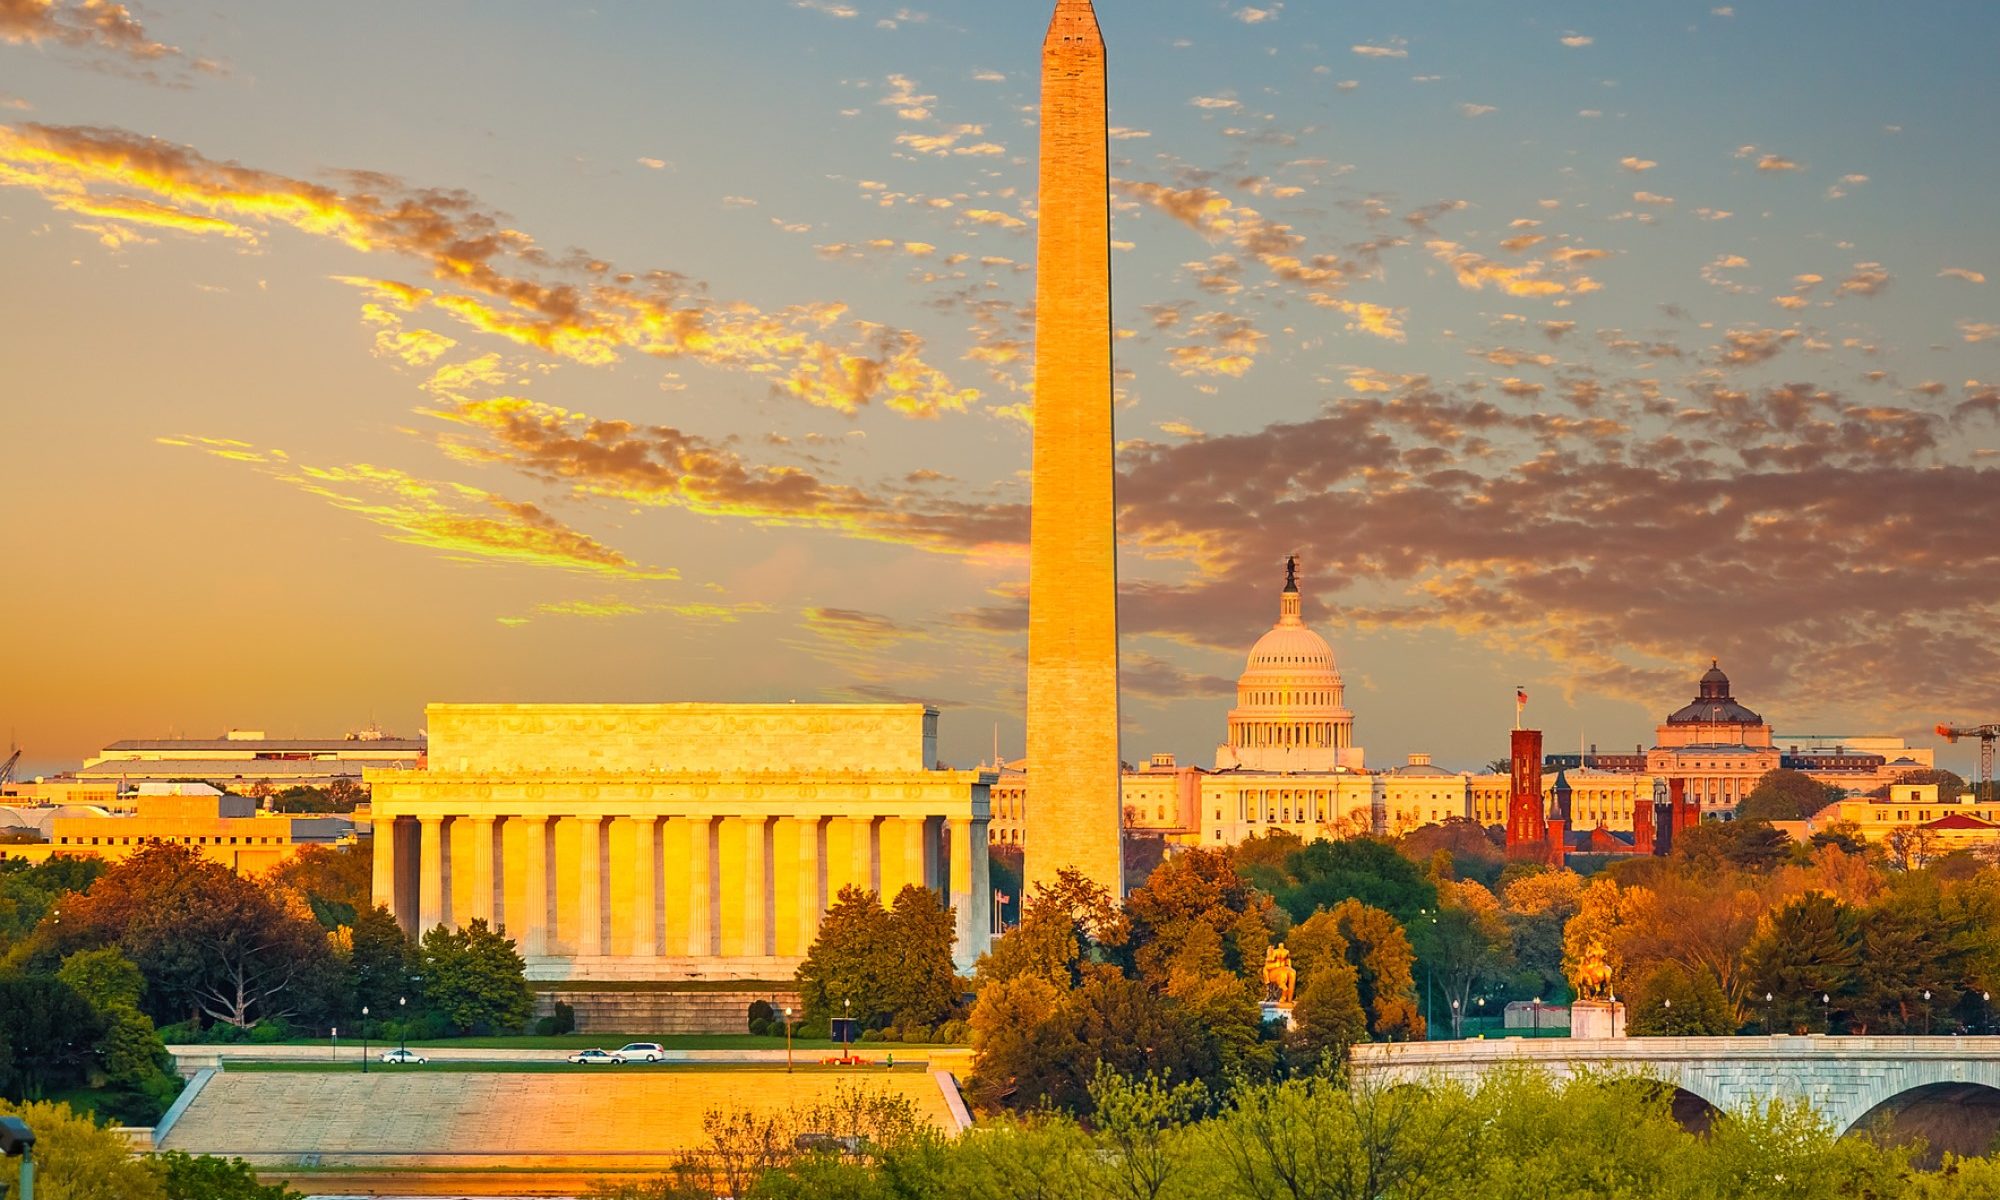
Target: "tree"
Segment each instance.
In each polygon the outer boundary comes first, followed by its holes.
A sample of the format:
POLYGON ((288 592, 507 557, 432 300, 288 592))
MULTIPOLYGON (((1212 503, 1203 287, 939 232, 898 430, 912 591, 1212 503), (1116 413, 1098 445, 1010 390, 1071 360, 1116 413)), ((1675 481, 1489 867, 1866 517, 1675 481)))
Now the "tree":
MULTIPOLYGON (((883 990, 886 982, 882 968, 882 948, 890 942, 890 919, 875 893, 849 886, 843 887, 821 921, 818 933, 796 975, 806 1022, 820 1023, 836 1017, 851 1016, 870 1029, 887 1025, 893 1011, 883 990)), ((1011 933, 1002 943, 1014 939, 1011 933)))
POLYGON ((1490 888, 1495 886, 1507 864, 1503 846, 1495 844, 1485 828, 1468 818, 1452 816, 1440 823, 1421 826, 1400 838, 1397 843, 1398 850, 1413 863, 1430 862, 1439 851, 1447 854, 1452 877, 1476 881, 1490 888))
POLYGON ((1064 991, 1080 983, 1086 966, 1123 947, 1129 937, 1129 924, 1106 890, 1070 868, 1062 868, 1054 885, 1038 884, 1026 902, 1021 924, 997 942, 976 966, 979 986, 1029 973, 1040 975, 1064 991))
POLYGON ((107 870, 86 895, 67 903, 56 943, 61 950, 116 945, 142 970, 148 985, 144 1003, 150 1015, 175 1019, 197 1014, 245 1029, 259 1020, 292 1016, 300 1004, 313 999, 334 962, 325 932, 310 918, 289 911, 262 886, 200 856, 190 847, 164 843, 148 846, 107 870))
POLYGON ((239 1158, 226 1159, 210 1156, 194 1156, 170 1150, 152 1160, 159 1171, 167 1200, 303 1200, 302 1194, 282 1183, 267 1185, 260 1183, 253 1168, 239 1158))
POLYGON ((1777 768, 1766 772, 1738 804, 1735 813, 1736 820, 1790 821, 1807 819, 1842 796, 1840 789, 1821 784, 1806 773, 1789 769, 1777 768))
POLYGON ((1751 1008, 1767 1031, 1790 1030, 1805 1034, 1821 1025, 1825 1016, 1823 994, 1843 1003, 1856 984, 1860 957, 1859 920, 1854 910, 1824 895, 1809 894, 1789 903, 1771 916, 1768 928, 1746 950, 1751 991, 1756 1000, 1751 1008))
POLYGON ((0 1096, 16 1100, 41 1097, 49 1091, 80 1086, 94 1062, 97 1044, 105 1031, 105 1021, 85 998, 68 985, 48 976, 18 975, 0 976, 0 1048, 0 1064, 7 1068, 0 1076, 0 1096))
POLYGON ((145 980, 138 967, 113 945, 93 950, 80 951, 65 958, 56 974, 57 979, 71 987, 99 1010, 118 1005, 136 1008, 145 988, 145 980))
POLYGON ((1751 872, 1767 872, 1793 858, 1798 848, 1787 835, 1776 829, 1767 820, 1739 818, 1733 821, 1705 821, 1676 835, 1673 854, 1682 864, 1703 871, 1715 871, 1730 867, 1751 872))
POLYGON ((1348 898, 1388 913, 1398 921, 1407 922, 1421 910, 1437 906, 1437 889, 1416 867, 1385 841, 1363 837, 1334 841, 1318 840, 1289 855, 1285 867, 1287 881, 1275 891, 1276 900, 1296 920, 1303 920, 1318 909, 1332 908, 1348 898))
POLYGON ((0 859, 0 953, 12 950, 22 943, 66 893, 85 893, 109 865, 102 859, 56 856, 32 865, 24 859, 0 859))
POLYGON ((362 908, 347 935, 343 984, 336 1012, 347 1018, 357 1017, 361 1007, 368 1007, 376 1017, 398 1010, 398 999, 419 988, 421 964, 416 946, 386 907, 362 908))
POLYGON ((909 884, 896 897, 887 922, 888 941, 878 951, 883 970, 878 990, 897 1028, 929 1030, 949 1017, 958 1003, 959 989, 952 956, 956 933, 954 911, 940 902, 936 892, 924 887, 909 884))
POLYGON ((1207 1110, 1212 1096, 1200 1082, 1169 1086, 1151 1075, 1133 1081, 1101 1067, 1091 1086, 1095 1132, 1112 1200, 1159 1200, 1174 1180, 1187 1130, 1207 1110))
MULTIPOLYGON (((0 1101, 0 1115, 18 1116, 35 1132, 36 1190, 37 1200, 168 1200, 157 1172, 148 1162, 133 1155, 127 1139, 64 1104, 32 1102, 12 1105, 0 1101)), ((20 1158, 0 1158, 0 1194, 18 1196, 20 1158)))
POLYGON ((1736 1033, 1737 1025, 1734 1012, 1715 977, 1707 970, 1690 971, 1675 963, 1662 962, 1645 975, 1626 997, 1630 1033, 1634 1036, 1721 1036, 1736 1033))
POLYGON ((1934 830, 1919 825, 1903 825, 1892 830, 1884 840, 1887 860, 1893 868, 1904 872, 1919 871, 1930 865, 1945 852, 1942 840, 1934 830))
POLYGON ((1368 1039, 1368 1018, 1360 1001, 1357 970, 1343 959, 1328 963, 1316 970, 1297 995, 1286 1045, 1292 1061, 1304 1070, 1311 1070, 1323 1063, 1344 1064, 1352 1044, 1368 1039))
POLYGON ((1168 965, 1197 926, 1214 932, 1222 949, 1222 968, 1240 974, 1261 969, 1263 948, 1268 944, 1272 901, 1238 874, 1228 850, 1195 847, 1164 860, 1143 885, 1127 897, 1124 912, 1130 924, 1129 950, 1140 977, 1158 987, 1164 987, 1168 965))
POLYGON ((534 998, 525 980, 525 964, 512 940, 491 929, 484 919, 475 919, 460 930, 437 925, 420 942, 425 1007, 444 1018, 455 1031, 480 1033, 517 1032, 525 1026, 533 1012, 534 998))
POLYGON ((269 870, 263 877, 266 884, 286 894, 329 929, 353 925, 359 914, 372 907, 372 853, 356 845, 337 847, 310 845, 298 848, 290 858, 269 870))
POLYGON ((1348 961, 1356 970, 1359 999, 1368 1016, 1369 1033, 1375 1038, 1393 1040, 1413 1040, 1423 1037, 1425 1026, 1417 1010, 1413 973, 1415 955, 1403 926, 1389 913, 1351 898, 1340 902, 1330 912, 1345 943, 1348 961))
MULTIPOLYGON (((1496 899, 1483 886, 1471 881, 1450 881, 1440 885, 1441 910, 1415 923, 1413 941, 1419 957, 1426 963, 1449 1011, 1455 1036, 1462 1035, 1462 1020, 1469 1012, 1475 987, 1485 983, 1497 983, 1501 972, 1508 964, 1512 940, 1496 899)), ((1427 1022, 1436 1015, 1426 1011, 1427 1022)))

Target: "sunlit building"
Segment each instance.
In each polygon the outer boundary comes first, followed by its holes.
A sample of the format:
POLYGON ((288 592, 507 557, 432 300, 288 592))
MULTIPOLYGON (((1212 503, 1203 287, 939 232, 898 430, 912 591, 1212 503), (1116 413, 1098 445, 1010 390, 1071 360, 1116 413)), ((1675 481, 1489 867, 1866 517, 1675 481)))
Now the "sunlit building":
POLYGON ((231 730, 218 739, 126 739, 111 743, 70 775, 76 781, 109 784, 126 791, 147 782, 202 781, 239 794, 298 786, 324 787, 339 780, 359 784, 369 768, 406 769, 415 767, 425 752, 424 739, 389 737, 370 731, 335 739, 269 738, 261 731, 231 730))
POLYGON ((536 704, 433 704, 426 710, 430 752, 422 769, 371 769, 375 899, 413 931, 486 920, 517 941, 535 980, 788 979, 802 960, 827 908, 847 885, 893 897, 907 885, 929 886, 955 908, 959 964, 966 969, 988 947, 991 906, 988 870, 989 773, 937 767, 937 710, 918 705, 536 704))
POLYGON ((0 846, 0 857, 40 862, 58 856, 122 860, 150 844, 168 843, 190 847, 206 858, 246 874, 258 874, 284 862, 308 845, 334 846, 355 841, 354 821, 340 816, 289 816, 260 813, 252 799, 225 794, 205 785, 151 785, 128 801, 132 811, 116 812, 71 805, 44 809, 0 810, 0 827, 22 817, 32 820, 45 812, 46 823, 38 822, 43 842, 0 846))

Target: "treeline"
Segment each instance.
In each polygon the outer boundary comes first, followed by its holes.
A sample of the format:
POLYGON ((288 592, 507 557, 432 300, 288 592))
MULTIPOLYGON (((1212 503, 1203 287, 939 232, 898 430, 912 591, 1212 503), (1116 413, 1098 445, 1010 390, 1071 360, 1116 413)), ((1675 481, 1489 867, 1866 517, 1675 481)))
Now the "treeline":
POLYGON ((368 1034, 417 1038, 522 1030, 532 1013, 532 1000, 514 944, 477 921, 462 931, 435 929, 418 942, 409 938, 385 909, 371 907, 367 856, 354 850, 310 847, 261 878, 246 878, 184 846, 158 843, 114 864, 57 858, 36 866, 0 862, 0 866, 0 1098, 19 1101, 61 1095, 125 1123, 150 1124, 179 1090, 163 1048, 168 1042, 278 1041, 339 1027, 349 1038, 368 1034))
POLYGON ((1375 1088, 1319 1077, 1238 1088, 1224 1097, 1198 1084, 1170 1085, 1155 1076, 1134 1082, 1104 1070, 1089 1079, 1091 1120, 1047 1112, 995 1120, 950 1140, 912 1116, 906 1101, 852 1094, 793 1114, 711 1113, 705 1144, 668 1175, 643 1183, 604 1183, 589 1193, 591 1200, 692 1200, 725 1194, 743 1200, 1363 1200, 1479 1197, 1485 1200, 1987 1200, 2000 1194, 2000 1167, 1990 1160, 1946 1158, 1937 1170, 1917 1170, 1911 1153, 1864 1138, 1841 1138, 1806 1104, 1777 1103, 1719 1121, 1703 1135, 1689 1133, 1674 1119, 1666 1092, 1643 1078, 1602 1077, 1560 1081, 1533 1072, 1492 1074, 1474 1091, 1452 1086, 1375 1088))

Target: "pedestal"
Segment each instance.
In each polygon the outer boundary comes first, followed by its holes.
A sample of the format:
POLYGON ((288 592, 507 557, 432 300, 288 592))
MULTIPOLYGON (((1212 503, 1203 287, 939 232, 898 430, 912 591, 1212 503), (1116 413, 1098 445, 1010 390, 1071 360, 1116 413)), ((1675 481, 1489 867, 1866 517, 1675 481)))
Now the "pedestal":
POLYGON ((1624 1004, 1616 1001, 1579 1001, 1570 1005, 1570 1037, 1578 1039, 1622 1038, 1626 1036, 1624 1004))
POLYGON ((1291 1029, 1293 1022, 1293 1006, 1274 1002, 1264 1002, 1261 1006, 1261 1017, 1264 1024, 1281 1023, 1285 1029, 1291 1029))

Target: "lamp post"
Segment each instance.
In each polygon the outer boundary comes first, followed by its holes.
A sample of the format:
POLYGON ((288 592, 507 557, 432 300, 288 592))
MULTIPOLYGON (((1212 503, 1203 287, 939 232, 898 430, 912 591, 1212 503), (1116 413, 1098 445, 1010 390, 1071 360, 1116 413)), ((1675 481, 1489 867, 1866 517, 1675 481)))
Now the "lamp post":
POLYGON ((399 1051, 407 1052, 407 997, 399 997, 399 1051))
POLYGON ((368 1027, 368 1021, 370 1010, 368 1006, 364 1005, 361 1010, 362 1022, 362 1073, 369 1073, 368 1027))
POLYGON ((1932 1026, 1932 1011, 1931 1007, 1932 995, 1931 990, 1927 989, 1921 994, 1926 1005, 1926 1035, 1930 1036, 1933 1031, 1932 1026))
POLYGON ((338 1058, 338 1027, 330 1027, 330 1035, 332 1047, 332 1061, 337 1064, 338 1058))
POLYGON ((1542 1004, 1542 998, 1538 996, 1533 999, 1532 1005, 1534 1036, 1538 1038, 1540 1031, 1540 1011, 1542 1004))
POLYGON ((33 1200, 35 1172, 33 1149, 37 1138, 28 1125, 18 1117, 0 1117, 0 1155, 21 1158, 19 1177, 20 1200, 33 1200))
POLYGON ((1982 1019, 1981 1024, 1982 1032, 1990 1032, 1991 1024, 1990 1006, 1991 996, 1990 991, 1982 991, 1982 1019))
POLYGON ((1823 1033, 1830 1036, 1831 1032, 1830 1021, 1830 993, 1822 992, 1823 1018, 1823 1033))
MULTIPOLYGON (((1425 1035, 1426 1042, 1432 1039, 1431 1028, 1434 1022, 1433 964, 1427 954, 1426 959, 1426 982, 1424 1016, 1426 1024, 1425 1035)), ((1435 930, 1438 920, 1437 914, 1431 912, 1427 909, 1420 909, 1420 915, 1427 916, 1433 929, 1431 943, 1435 949, 1435 930)))
POLYGON ((1459 999, 1453 998, 1450 1003, 1452 1011, 1453 1035, 1455 1039, 1462 1038, 1461 1006, 1459 999))
POLYGON ((1670 997, 1662 999, 1663 1013, 1662 1021, 1665 1028, 1665 1036, 1673 1036, 1673 1030, 1671 1012, 1673 1005, 1670 997))
POLYGON ((1774 997, 1772 993, 1767 991, 1764 998, 1767 1007, 1765 1025, 1767 1035, 1775 1035, 1776 1031, 1773 1026, 1774 1006, 1774 997))
POLYGON ((792 1073, 793 1069, 792 1034, 792 1010, 787 1006, 783 1011, 786 1035, 787 1073, 792 1073))

